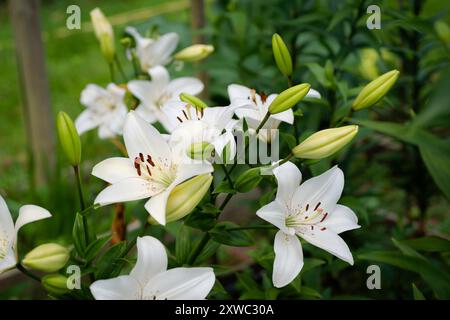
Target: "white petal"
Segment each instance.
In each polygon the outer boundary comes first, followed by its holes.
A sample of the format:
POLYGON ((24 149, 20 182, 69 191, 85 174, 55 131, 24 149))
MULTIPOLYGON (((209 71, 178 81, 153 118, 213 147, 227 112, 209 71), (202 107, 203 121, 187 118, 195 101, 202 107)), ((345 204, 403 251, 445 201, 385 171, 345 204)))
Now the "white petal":
POLYGON ((170 165, 171 157, 171 153, 168 144, 158 131, 155 128, 140 117, 134 112, 130 112, 128 115, 125 123, 123 136, 129 157, 133 160, 136 156, 137 158, 141 152, 144 156, 148 155, 152 156, 155 162, 162 161, 167 161, 170 165))
POLYGON ((244 108, 237 108, 235 111, 236 116, 241 119, 243 118, 247 119, 251 119, 259 122, 255 125, 257 126, 261 122, 262 118, 258 110, 252 108, 248 108, 242 107, 244 108))
POLYGON ((308 180, 301 184, 294 194, 292 202, 292 207, 304 206, 308 203, 310 208, 314 208, 319 203, 322 210, 329 213, 335 209, 337 201, 338 201, 342 193, 344 185, 344 176, 342 170, 335 166, 322 174, 308 180))
POLYGON ((96 117, 94 113, 91 110, 87 109, 82 112, 75 120, 75 124, 77 131, 80 135, 87 131, 88 131, 96 127, 101 123, 101 119, 100 117, 96 117))
POLYGON ((16 266, 17 262, 16 255, 14 251, 13 247, 8 245, 7 249, 5 246, 6 252, 4 258, 0 258, 0 274, 14 268, 16 266))
POLYGON ((151 83, 154 89, 158 93, 160 97, 161 96, 168 85, 169 85, 170 77, 169 73, 166 68, 165 68, 161 66, 156 66, 151 68, 148 71, 151 78, 151 83))
POLYGON ((341 237, 331 230, 323 227, 315 226, 313 229, 309 228, 303 228, 304 233, 299 234, 301 237, 310 243, 320 248, 353 265, 353 258, 351 253, 347 245, 341 237))
MULTIPOLYGON (((0 253, 3 248, 1 243, 7 242, 11 247, 16 235, 16 234, 11 214, 9 210, 5 201, 1 195, 0 197, 0 253)), ((4 249, 6 251, 6 245, 4 249)))
POLYGON ((104 280, 98 280, 91 284, 90 289, 92 294, 96 300, 139 300, 142 298, 141 289, 137 281, 133 277, 124 275, 115 278, 104 280))
POLYGON ((227 147, 227 161, 231 161, 235 157, 236 151, 236 143, 234 137, 234 136, 231 132, 227 131, 225 133, 221 135, 214 139, 212 143, 214 146, 215 150, 218 155, 222 156, 225 147, 227 147))
POLYGON ((137 262, 129 275, 138 281, 142 288, 144 288, 151 278, 162 272, 166 271, 168 262, 167 255, 165 248, 160 241, 153 237, 149 236, 137 237, 137 262))
POLYGON ((288 234, 293 235, 296 231, 292 228, 288 228, 285 223, 287 212, 286 207, 277 200, 276 200, 259 209, 256 213, 259 217, 270 223, 274 225, 282 231, 288 234))
POLYGON ((161 93, 159 89, 156 84, 150 81, 144 80, 133 80, 128 82, 127 86, 129 90, 134 96, 140 100, 142 104, 148 107, 155 103, 158 99, 161 93))
POLYGON ((103 88, 95 84, 88 84, 83 90, 81 93, 80 99, 80 103, 88 107, 90 107, 95 104, 98 98, 107 94, 107 91, 103 88))
POLYGON ((289 161, 280 166, 276 167, 273 172, 277 180, 278 187, 277 192, 276 198, 278 199, 287 205, 291 203, 292 198, 295 191, 299 186, 301 181, 302 176, 300 171, 296 165, 289 161))
POLYGON ((150 281, 144 289, 144 299, 153 300, 151 299, 184 300, 200 300, 205 299, 213 287, 215 280, 215 276, 212 268, 175 268, 159 274, 150 280, 150 281))
POLYGON ((127 178, 138 178, 137 172, 129 158, 118 157, 114 157, 105 160, 97 164, 92 170, 92 175, 93 175, 109 183, 114 183, 127 178))
POLYGON ((51 217, 51 215, 49 211, 41 207, 34 205, 23 205, 19 210, 19 215, 16 221, 15 225, 15 229, 16 233, 18 232, 21 227, 29 223, 44 219, 51 217))
POLYGON ((152 53, 157 59, 156 63, 164 65, 170 61, 170 57, 173 52, 176 48, 179 40, 178 34, 172 32, 163 35, 156 40, 152 47, 152 53))
POLYGON ((103 125, 102 124, 99 128, 98 133, 100 139, 108 139, 113 138, 117 135, 113 131, 112 132, 107 124, 103 125))
POLYGON ((321 94, 318 91, 311 88, 308 92, 306 96, 306 97, 311 98, 315 98, 319 99, 321 98, 321 94))
POLYGON ((289 124, 293 124, 294 120, 294 115, 292 109, 289 109, 285 111, 271 116, 271 118, 284 122, 288 123, 289 124))
POLYGON ((240 85, 236 84, 232 84, 228 86, 228 93, 230 100, 231 101, 239 99, 248 99, 248 98, 251 94, 251 89, 247 87, 240 85))
POLYGON ((213 167, 210 163, 206 162, 192 160, 190 163, 183 163, 179 164, 177 174, 173 184, 177 185, 195 176, 207 173, 213 172, 213 167))
POLYGON ((300 241, 296 235, 288 235, 281 231, 278 231, 275 237, 274 246, 275 256, 272 279, 275 287, 280 288, 285 286, 294 280, 301 270, 303 266, 303 254, 300 241))
POLYGON ((114 203, 124 202, 138 200, 147 198, 162 191, 162 187, 158 183, 153 183, 141 178, 128 178, 119 181, 107 187, 99 193, 94 202, 94 203, 102 206, 114 203))
POLYGON ((174 99, 179 99, 179 95, 182 93, 185 93, 193 95, 197 95, 202 91, 204 87, 203 83, 199 80, 195 78, 191 77, 181 77, 183 78, 178 78, 170 82, 166 88, 166 92, 174 99))
POLYGON ((330 213, 322 223, 320 223, 320 226, 329 228, 334 232, 338 234, 347 231, 360 228, 358 224, 358 219, 355 213, 349 208, 345 206, 338 204, 335 209, 330 213))
POLYGON ((169 188, 158 194, 150 198, 146 203, 144 207, 151 216, 161 225, 165 225, 166 221, 166 211, 167 201, 171 191, 173 190, 173 187, 169 187, 169 188))
POLYGON ((155 105, 148 105, 140 104, 135 110, 136 113, 142 118, 149 123, 154 123, 158 121, 158 120, 155 115, 157 108, 155 105))

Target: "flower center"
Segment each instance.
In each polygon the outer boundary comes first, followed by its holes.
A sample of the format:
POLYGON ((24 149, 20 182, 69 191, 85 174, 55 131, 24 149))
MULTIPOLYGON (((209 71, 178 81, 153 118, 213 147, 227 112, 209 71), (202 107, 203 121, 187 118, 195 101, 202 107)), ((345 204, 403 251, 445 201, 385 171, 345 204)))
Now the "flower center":
POLYGON ((179 116, 177 116, 177 120, 181 123, 185 121, 186 120, 201 120, 203 117, 204 113, 202 108, 193 107, 192 105, 188 104, 187 104, 185 108, 182 109, 182 114, 179 116))
POLYGON ((143 153, 139 153, 139 156, 134 158, 134 166, 138 175, 150 181, 154 182, 163 186, 164 187, 168 187, 172 183, 176 176, 177 166, 173 164, 171 164, 169 160, 165 158, 157 157, 155 160, 150 154, 144 155, 143 153))
POLYGON ((315 225, 324 221, 327 217, 328 213, 323 210, 320 206, 322 202, 318 202, 313 208, 310 204, 300 205, 295 208, 289 209, 289 213, 286 218, 285 223, 287 227, 300 228, 307 226, 311 226, 313 230, 315 225))

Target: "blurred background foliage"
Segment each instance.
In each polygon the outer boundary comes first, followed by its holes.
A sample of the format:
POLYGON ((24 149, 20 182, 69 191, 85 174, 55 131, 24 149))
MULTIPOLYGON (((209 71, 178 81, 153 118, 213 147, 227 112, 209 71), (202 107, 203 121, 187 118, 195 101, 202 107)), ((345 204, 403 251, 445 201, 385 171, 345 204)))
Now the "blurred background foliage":
MULTIPOLYGON (((215 0, 206 2, 207 26, 199 32, 216 48, 214 54, 201 64, 170 71, 174 77, 204 70, 208 75, 208 100, 216 105, 228 105, 226 89, 229 83, 239 83, 267 93, 279 92, 287 87, 286 81, 274 64, 271 48, 271 35, 277 31, 288 44, 295 64, 294 83, 308 82, 323 95, 321 100, 304 100, 295 111, 300 127, 286 129, 280 140, 286 148, 310 133, 336 124, 337 119, 349 113, 352 101, 367 82, 392 69, 400 70, 400 78, 387 97, 375 107, 348 116, 347 121, 362 125, 356 141, 337 155, 301 168, 304 178, 319 174, 337 163, 345 171, 346 183, 342 203, 351 207, 359 217, 362 228, 343 236, 354 254, 355 265, 351 267, 321 250, 304 243, 305 265, 298 279, 282 290, 273 288, 270 281, 273 258, 272 240, 274 235, 271 231, 251 231, 258 246, 234 248, 212 243, 204 258, 215 265, 219 280, 211 297, 218 298, 296 298, 411 299, 423 296, 428 299, 450 298, 450 241, 450 146, 449 141, 450 85, 450 6, 439 0, 334 1, 292 0, 215 0), (381 7, 381 30, 369 30, 366 26, 367 8, 372 3, 381 7), (367 265, 381 265, 381 290, 367 290, 367 265)), ((41 18, 53 112, 64 110, 74 118, 84 109, 79 102, 80 91, 89 83, 105 85, 109 82, 108 69, 101 56, 96 39, 89 27, 89 10, 99 6, 111 20, 119 37, 126 25, 134 25, 144 32, 157 26, 160 33, 174 31, 180 34, 180 49, 191 43, 189 1, 177 0, 77 1, 82 13, 82 29, 69 31, 65 28, 66 9, 73 1, 42 1, 41 18)), ((63 161, 58 161, 56 173, 47 188, 32 188, 27 158, 27 144, 23 120, 11 26, 6 3, 1 0, 0 5, 0 158, 0 194, 5 197, 14 216, 20 204, 33 203, 43 205, 55 215, 53 219, 24 228, 20 243, 22 253, 51 239, 68 244, 77 204, 71 172, 63 161)), ((83 168, 86 193, 92 197, 103 187, 102 183, 88 174, 95 163, 118 152, 110 142, 99 140, 94 130, 83 136, 83 168)), ((243 225, 259 224, 254 214, 260 205, 270 201, 272 182, 264 180, 258 191, 239 196, 229 207, 224 217, 243 225)), ((28 298, 45 296, 43 292, 34 288, 30 282, 0 280, 0 298, 28 298)), ((150 231, 166 237, 177 257, 174 238, 197 237, 195 229, 174 222, 165 231, 160 228, 150 231)), ((107 207, 95 212, 97 232, 109 231, 113 208, 107 207)), ((147 217, 140 204, 130 203, 127 207, 127 220, 147 217)), ((120 58, 125 65, 125 55, 120 53, 120 58)), ((175 259, 172 264, 183 264, 175 259)))

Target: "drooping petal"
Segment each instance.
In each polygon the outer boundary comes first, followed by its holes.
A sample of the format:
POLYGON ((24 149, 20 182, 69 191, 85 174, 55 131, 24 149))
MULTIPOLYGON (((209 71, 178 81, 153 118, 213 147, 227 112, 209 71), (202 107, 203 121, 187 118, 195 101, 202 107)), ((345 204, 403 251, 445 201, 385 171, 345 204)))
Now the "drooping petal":
POLYGON ((284 122, 289 124, 293 124, 294 120, 294 115, 292 109, 289 109, 285 111, 271 116, 271 118, 284 122))
POLYGON ((270 223, 274 225, 282 231, 287 234, 293 235, 295 232, 295 230, 286 226, 285 222, 287 214, 287 208, 281 203, 277 199, 259 209, 256 213, 259 217, 270 223))
POLYGON ((149 236, 137 237, 137 261, 130 274, 133 278, 137 280, 142 288, 144 288, 151 278, 162 272, 167 271, 167 254, 165 248, 160 241, 153 237, 149 236))
POLYGON ((138 174, 136 170, 133 165, 132 161, 128 158, 119 157, 115 157, 104 160, 93 167, 91 174, 111 184, 127 178, 138 178, 138 174))
POLYGON ((342 193, 344 185, 344 176, 342 170, 335 166, 322 174, 308 180, 301 184, 294 194, 292 202, 292 207, 303 207, 308 203, 311 209, 320 203, 319 207, 325 212, 331 213, 335 209, 337 201, 338 201, 342 193))
POLYGON ((44 219, 51 217, 51 215, 49 211, 39 206, 33 205, 23 205, 19 210, 19 215, 16 221, 15 226, 15 232, 17 233, 21 227, 29 223, 44 219))
POLYGON ((102 190, 98 195, 94 201, 94 203, 103 206, 114 203, 124 202, 138 200, 147 198, 159 193, 163 190, 163 187, 157 183, 151 182, 147 180, 140 178, 129 178, 118 181, 102 190))
POLYGON ((247 87, 240 85, 236 84, 233 84, 229 85, 227 90, 231 102, 238 99, 248 99, 248 98, 251 94, 251 89, 247 87))
POLYGON ((260 123, 262 119, 260 113, 255 109, 244 107, 240 108, 237 108, 235 111, 236 116, 241 119, 243 118, 248 119, 253 119, 251 120, 257 121, 257 123, 255 127, 260 123))
POLYGON ((115 278, 104 280, 98 280, 91 284, 90 289, 92 294, 96 300, 140 300, 142 297, 142 292, 138 282, 132 277, 127 275, 123 275, 115 278))
POLYGON ((174 186, 169 186, 166 190, 152 197, 146 202, 144 207, 151 216, 161 225, 165 225, 166 221, 166 211, 167 201, 171 191, 173 190, 174 186))
POLYGON ((280 166, 276 167, 273 172, 277 180, 278 187, 277 192, 276 198, 285 203, 287 207, 291 202, 293 195, 295 191, 299 186, 302 178, 301 172, 296 165, 289 161, 280 166))
POLYGON ((198 161, 189 159, 189 163, 180 163, 178 167, 178 171, 177 172, 176 177, 173 183, 175 186, 195 176, 207 173, 213 172, 213 167, 210 163, 202 161, 198 161))
POLYGON ((306 96, 306 97, 311 98, 315 98, 319 99, 321 98, 321 94, 318 91, 311 88, 308 92, 306 96))
POLYGON ((144 289, 144 299, 153 300, 153 299, 162 300, 202 300, 206 298, 213 286, 215 281, 215 276, 212 268, 175 268, 159 274, 152 278, 144 289))
POLYGON ((285 286, 294 280, 302 269, 304 263, 303 260, 303 254, 300 241, 296 235, 290 235, 286 234, 280 230, 276 233, 274 244, 275 258, 274 262, 272 280, 275 287, 280 288, 285 286))
POLYGON ((172 32, 163 35, 156 40, 152 47, 152 53, 157 59, 155 63, 163 65, 167 64, 170 60, 171 55, 176 48, 179 40, 179 37, 177 33, 172 32))
POLYGON ((349 208, 345 206, 338 204, 335 209, 329 214, 323 222, 319 224, 322 227, 326 227, 330 229, 334 232, 338 234, 347 231, 360 228, 360 225, 358 225, 358 219, 355 213, 349 208))
POLYGON ((178 100, 181 93, 187 93, 193 95, 197 95, 203 90, 204 86, 202 82, 198 79, 191 77, 184 77, 175 79, 168 84, 166 91, 172 98, 178 100))
POLYGON ((313 228, 304 228, 302 233, 299 234, 301 237, 310 243, 326 251, 347 262, 352 265, 354 263, 352 255, 347 245, 343 239, 333 231, 325 227, 316 226, 313 228))
POLYGON ((96 116, 91 110, 87 109, 88 110, 85 110, 76 118, 75 123, 76 128, 79 135, 80 135, 98 126, 101 122, 101 118, 96 116))
POLYGON ((141 152, 144 156, 149 155, 157 162, 161 161, 171 163, 171 153, 168 144, 158 131, 152 126, 132 111, 128 115, 125 123, 123 135, 126 148, 130 159, 134 160, 141 152))

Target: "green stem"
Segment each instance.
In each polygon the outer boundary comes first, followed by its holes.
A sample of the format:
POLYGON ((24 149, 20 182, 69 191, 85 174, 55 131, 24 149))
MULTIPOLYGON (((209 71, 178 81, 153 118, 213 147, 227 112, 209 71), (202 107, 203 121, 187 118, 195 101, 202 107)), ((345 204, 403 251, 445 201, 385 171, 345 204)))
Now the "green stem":
POLYGON ((279 166, 285 163, 291 159, 294 156, 291 152, 290 154, 278 163, 277 162, 276 166, 279 166))
POLYGON ((206 232, 201 239, 197 245, 189 258, 188 263, 190 265, 194 264, 196 259, 197 259, 201 252, 207 244, 210 239, 210 236, 208 232, 206 232))
POLYGON ((226 178, 228 181, 231 188, 233 188, 233 184, 230 174, 229 174, 227 169, 225 165, 226 164, 221 164, 221 166, 225 174, 226 178))
POLYGON ((119 59, 118 58, 116 54, 114 58, 114 59, 116 63, 118 69, 121 75, 125 82, 127 82, 128 81, 127 76, 126 76, 119 59))
POLYGON ((114 68, 114 64, 112 63, 108 63, 109 67, 110 76, 111 80, 111 82, 115 83, 115 77, 114 68))
POLYGON ((259 226, 255 226, 239 227, 227 229, 227 231, 245 230, 250 230, 267 229, 276 229, 278 228, 272 225, 261 225, 259 226))
POLYGON ((87 244, 89 243, 89 239, 90 239, 89 235, 87 218, 85 212, 86 214, 86 208, 83 193, 81 180, 81 176, 79 166, 73 166, 76 179, 78 193, 80 202, 81 212, 83 212, 82 216, 84 228, 85 238, 87 244))
POLYGON ((17 269, 27 276, 36 281, 41 282, 41 278, 38 276, 29 271, 20 263, 19 262, 16 266, 17 269))

